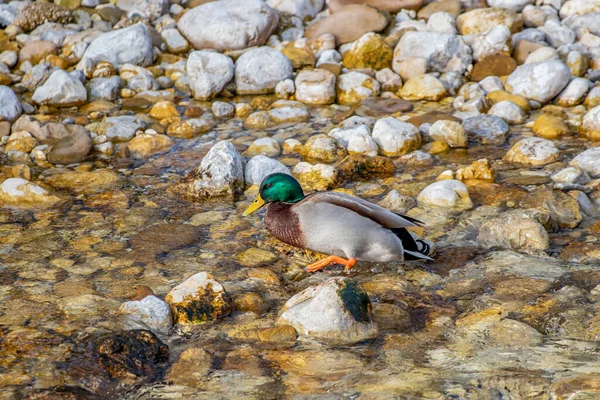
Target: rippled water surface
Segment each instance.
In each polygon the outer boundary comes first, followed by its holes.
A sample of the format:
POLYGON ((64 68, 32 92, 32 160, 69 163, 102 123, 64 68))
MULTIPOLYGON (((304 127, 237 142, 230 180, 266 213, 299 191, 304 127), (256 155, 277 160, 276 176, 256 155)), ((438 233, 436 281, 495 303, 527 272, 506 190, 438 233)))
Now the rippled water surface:
MULTIPOLYGON (((203 203, 186 202, 167 193, 167 188, 198 163, 215 139, 232 139, 241 152, 257 137, 296 138, 303 141, 316 132, 329 132, 336 109, 313 110, 311 122, 267 131, 244 131, 239 119, 218 127, 217 131, 193 140, 179 140, 170 151, 141 160, 122 158, 91 161, 73 168, 81 170, 111 169, 120 176, 117 184, 83 193, 68 188, 61 192, 68 201, 59 209, 44 211, 0 210, 0 398, 91 398, 162 399, 262 398, 441 399, 503 399, 596 398, 600 390, 600 265, 594 259, 563 256, 567 244, 595 245, 600 231, 597 220, 586 216, 576 229, 552 230, 550 251, 531 254, 480 248, 475 239, 480 223, 504 210, 524 207, 549 185, 548 174, 565 166, 565 161, 536 169, 511 167, 500 161, 509 147, 530 130, 514 126, 506 146, 477 146, 440 155, 432 166, 397 165, 395 175, 347 181, 342 187, 375 203, 392 189, 413 197, 445 170, 454 170, 486 157, 497 171, 497 183, 469 186, 475 209, 458 213, 416 209, 411 215, 425 221, 424 236, 435 241, 439 251, 434 262, 399 265, 358 265, 349 275, 359 281, 370 295, 380 332, 375 340, 348 346, 333 346, 302 338, 291 342, 269 343, 259 341, 257 330, 273 326, 284 301, 308 286, 345 273, 338 266, 310 276, 303 269, 311 256, 284 246, 272 239, 262 224, 262 213, 244 219, 240 216, 257 191, 250 187, 238 201, 213 200, 203 203), (160 337, 170 348, 170 361, 145 378, 109 379, 92 351, 101 336, 123 330, 122 317, 117 313, 120 303, 131 298, 140 284, 150 287, 161 299, 181 281, 200 271, 207 271, 223 284, 235 301, 250 292, 259 295, 227 318, 160 337), (198 358, 183 368, 175 362, 182 350, 195 347, 207 351, 209 359, 198 358)), ((556 142, 565 158, 584 150, 585 142, 570 138, 556 142)), ((34 180, 42 184, 47 177, 70 168, 34 169, 34 180)), ((441 105, 423 104, 407 115, 421 114, 441 105)), ((283 156, 279 159, 290 166, 300 160, 299 156, 283 156)))

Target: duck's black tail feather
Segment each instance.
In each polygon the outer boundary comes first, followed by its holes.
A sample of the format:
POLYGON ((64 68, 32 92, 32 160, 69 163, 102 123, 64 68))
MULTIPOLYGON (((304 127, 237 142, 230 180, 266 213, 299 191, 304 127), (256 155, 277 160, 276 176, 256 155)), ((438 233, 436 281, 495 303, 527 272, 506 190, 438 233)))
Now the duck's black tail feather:
POLYGON ((429 244, 422 240, 418 239, 415 240, 406 228, 392 228, 390 229, 402 242, 404 250, 404 255, 406 260, 410 260, 425 259, 432 260, 429 256, 430 248, 429 244))

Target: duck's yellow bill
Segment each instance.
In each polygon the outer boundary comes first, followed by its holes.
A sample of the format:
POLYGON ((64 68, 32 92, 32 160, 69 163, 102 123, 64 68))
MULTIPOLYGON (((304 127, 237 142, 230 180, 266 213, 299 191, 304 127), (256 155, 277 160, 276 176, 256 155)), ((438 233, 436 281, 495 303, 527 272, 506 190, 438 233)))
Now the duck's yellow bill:
POLYGON ((244 211, 243 216, 247 216, 252 214, 257 211, 265 205, 265 202, 260 195, 261 194, 258 194, 252 204, 244 211))

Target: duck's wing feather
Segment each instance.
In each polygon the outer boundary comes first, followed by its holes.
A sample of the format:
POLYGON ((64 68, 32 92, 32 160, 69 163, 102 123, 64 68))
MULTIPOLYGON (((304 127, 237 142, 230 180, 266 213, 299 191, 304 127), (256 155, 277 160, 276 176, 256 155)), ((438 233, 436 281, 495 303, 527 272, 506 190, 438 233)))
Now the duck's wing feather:
POLYGON ((422 225, 421 222, 415 219, 399 215, 365 200, 347 194, 335 192, 320 192, 309 195, 302 202, 326 202, 337 206, 346 208, 360 215, 368 218, 387 228, 399 228, 422 225))

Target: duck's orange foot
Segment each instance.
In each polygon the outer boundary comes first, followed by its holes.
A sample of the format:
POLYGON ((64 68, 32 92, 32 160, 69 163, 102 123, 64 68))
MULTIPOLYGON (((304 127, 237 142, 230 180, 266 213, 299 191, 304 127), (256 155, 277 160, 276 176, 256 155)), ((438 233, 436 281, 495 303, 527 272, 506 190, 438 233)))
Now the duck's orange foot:
POLYGON ((307 266, 306 270, 309 272, 315 272, 320 270, 328 266, 333 264, 337 264, 344 265, 346 271, 350 270, 356 263, 356 259, 352 258, 348 260, 337 256, 330 256, 322 260, 307 266))

